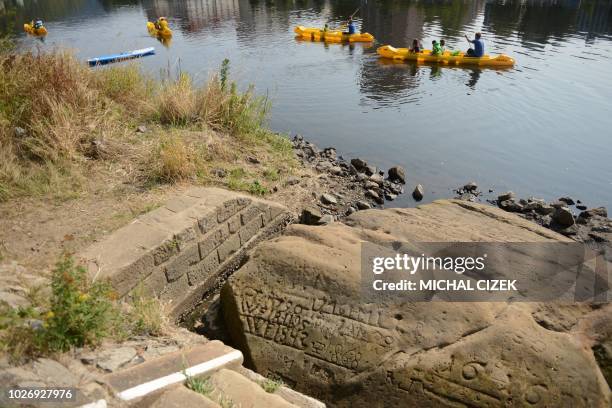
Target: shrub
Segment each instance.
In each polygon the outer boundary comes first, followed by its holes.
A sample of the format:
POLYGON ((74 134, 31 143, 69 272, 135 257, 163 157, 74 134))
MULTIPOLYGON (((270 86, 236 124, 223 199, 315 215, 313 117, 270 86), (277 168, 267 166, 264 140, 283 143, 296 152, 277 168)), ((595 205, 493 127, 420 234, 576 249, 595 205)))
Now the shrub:
POLYGON ((152 168, 152 175, 154 180, 165 182, 176 182, 187 178, 193 175, 195 171, 195 153, 182 137, 172 134, 162 136, 156 149, 154 150, 152 160, 148 163, 152 168))
POLYGON ((52 274, 51 281, 51 296, 49 304, 38 304, 25 308, 13 309, 5 305, 0 312, 0 345, 16 361, 57 352, 65 352, 72 347, 95 346, 105 337, 119 334, 122 327, 121 313, 114 301, 114 295, 108 282, 99 282, 91 283, 84 268, 75 264, 71 257, 64 257, 57 265, 52 274))

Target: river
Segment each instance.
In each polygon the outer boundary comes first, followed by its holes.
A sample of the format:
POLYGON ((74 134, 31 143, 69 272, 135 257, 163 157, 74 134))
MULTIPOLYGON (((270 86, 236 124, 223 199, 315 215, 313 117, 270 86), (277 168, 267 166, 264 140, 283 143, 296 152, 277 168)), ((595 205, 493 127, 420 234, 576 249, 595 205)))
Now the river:
MULTIPOLYGON (((452 189, 474 180, 489 197, 506 190, 514 190, 520 197, 536 196, 551 200, 568 195, 591 206, 612 206, 612 1, 539 0, 535 1, 359 1, 297 0, 291 1, 229 0, 0 0, 0 32, 17 32, 19 47, 40 49, 71 48, 82 59, 154 45, 157 55, 140 60, 143 68, 154 73, 186 71, 202 82, 228 58, 231 62, 231 74, 242 86, 253 83, 258 93, 270 96, 273 106, 269 125, 276 131, 301 134, 321 147, 334 146, 345 157, 361 157, 385 169, 398 163, 406 168, 409 191, 417 182, 425 185, 426 201, 452 195, 452 189), (384 63, 377 58, 376 47, 383 44, 404 46, 417 37, 425 44, 443 37, 451 48, 468 48, 463 34, 481 31, 489 54, 505 53, 517 59, 515 68, 504 70, 453 68, 425 65, 384 63), (339 45, 297 41, 292 31, 295 25, 322 26, 327 22, 334 28, 354 11, 358 27, 373 34, 378 41, 372 45, 339 45), (164 14, 175 34, 168 48, 147 35, 145 23, 164 14), (49 33, 44 42, 22 34, 21 24, 37 16, 45 20, 49 33)), ((396 206, 416 205, 408 193, 391 205, 396 206)))

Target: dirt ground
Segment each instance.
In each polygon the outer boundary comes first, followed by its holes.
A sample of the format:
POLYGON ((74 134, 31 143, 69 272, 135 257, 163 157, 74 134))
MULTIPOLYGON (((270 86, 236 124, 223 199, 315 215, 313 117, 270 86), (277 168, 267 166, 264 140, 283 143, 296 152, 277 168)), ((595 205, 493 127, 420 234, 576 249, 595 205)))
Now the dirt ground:
MULTIPOLYGON (((97 173, 89 182, 89 186, 78 197, 66 200, 43 197, 10 200, 0 204, 0 263, 15 261, 31 272, 47 275, 63 252, 76 253, 107 234, 127 224, 138 216, 156 208, 172 196, 194 185, 187 183, 160 186, 144 191, 131 184, 127 177, 116 176, 109 184, 108 171, 97 173)), ((301 183, 289 186, 284 181, 284 176, 277 183, 278 191, 263 197, 285 205, 296 213, 304 206, 313 201, 312 191, 317 189, 317 175, 310 169, 300 168, 291 176, 300 178, 301 183)))

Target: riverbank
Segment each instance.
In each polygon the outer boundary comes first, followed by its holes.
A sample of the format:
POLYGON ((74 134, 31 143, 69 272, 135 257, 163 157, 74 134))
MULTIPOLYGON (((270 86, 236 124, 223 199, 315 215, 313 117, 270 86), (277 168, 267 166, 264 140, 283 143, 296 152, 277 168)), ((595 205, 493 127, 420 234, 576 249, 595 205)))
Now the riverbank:
MULTIPOLYGON (((342 158, 332 147, 322 149, 298 136, 290 140, 264 128, 265 103, 250 93, 240 94, 228 78, 227 65, 202 88, 192 87, 187 76, 157 82, 142 76, 135 67, 90 72, 66 55, 39 56, 6 54, 3 60, 4 97, 14 104, 2 107, 1 137, 3 161, 0 166, 4 200, 0 205, 0 264, 10 265, 1 269, 2 299, 11 307, 30 303, 32 291, 13 275, 26 276, 33 282, 47 278, 61 253, 81 254, 85 248, 98 244, 122 228, 141 224, 133 220, 147 218, 150 224, 162 224, 161 212, 171 217, 185 210, 184 192, 197 206, 202 199, 212 214, 236 200, 241 219, 233 232, 245 253, 250 250, 251 234, 244 241, 242 231, 250 228, 250 208, 259 208, 254 199, 229 197, 210 204, 213 191, 193 192, 192 187, 216 186, 264 198, 288 208, 281 224, 292 218, 306 224, 330 225, 319 229, 297 225, 292 231, 306 231, 311 244, 333 252, 335 232, 347 227, 340 222, 352 215, 349 224, 361 219, 361 211, 383 206, 407 190, 416 198, 426 196, 425 188, 405 186, 407 170, 397 166, 384 171, 361 158, 342 158), (315 237, 318 233, 328 234, 321 246, 315 237), (22 70, 29 65, 37 66, 35 72, 22 70), (39 76, 21 76, 20 71, 39 76), (179 196, 180 206, 171 204, 179 196), (135 99, 143 102, 133 109, 135 99)), ((472 206, 466 216, 466 208, 454 202, 452 206, 463 218, 441 212, 426 216, 437 228, 429 230, 437 239, 459 240, 478 228, 480 240, 495 234, 496 241, 527 233, 525 240, 546 236, 556 240, 562 238, 490 207, 472 206), (502 219, 511 235, 496 232, 502 219), (455 235, 448 235, 451 224, 455 235)), ((552 205, 536 199, 520 200, 505 192, 495 204, 502 209, 529 218, 576 240, 583 237, 603 243, 608 238, 610 221, 603 209, 586 209, 577 218, 570 212, 568 198, 552 205)), ((163 336, 144 335, 130 343, 107 342, 93 357, 80 350, 68 360, 93 365, 99 371, 111 366, 126 367, 140 363, 140 347, 157 354, 160 348, 175 350, 198 340, 186 332, 184 343, 170 341, 176 328, 172 324, 163 336), (103 355, 116 347, 120 355, 103 355)), ((382 231, 406 228, 413 239, 421 234, 419 210, 401 211, 404 223, 378 222, 376 217, 391 217, 394 211, 364 212, 363 223, 375 238, 382 231)), ((182 268, 175 275, 152 279, 151 285, 161 285, 168 302, 188 294, 184 288, 192 289, 192 277, 182 268)), ((305 256, 300 245, 288 245, 305 269, 333 257, 305 256)), ((136 255, 142 232, 112 247, 136 255)), ((476 201, 481 197, 474 182, 457 190, 463 200, 476 201)), ((350 243, 346 265, 353 265, 359 236, 350 231, 343 242, 350 243)), ((184 250, 182 229, 171 242, 178 250, 162 254, 179 261, 184 250)), ((40 319, 24 319, 28 330, 35 331, 40 319)), ((452 204, 439 203, 424 207, 423 214, 452 204)), ((221 228, 237 216, 234 212, 214 225, 221 228)), ((150 317, 162 317, 163 308, 155 306, 150 317)), ((87 299, 88 293, 80 293, 73 299, 87 299)), ((329 275, 338 278, 341 265, 329 275)), ((265 210, 260 214, 262 222, 271 211, 265 210)), ((471 326, 459 333, 475 332, 471 326)), ((10 367, 6 359, 1 367, 10 367)))

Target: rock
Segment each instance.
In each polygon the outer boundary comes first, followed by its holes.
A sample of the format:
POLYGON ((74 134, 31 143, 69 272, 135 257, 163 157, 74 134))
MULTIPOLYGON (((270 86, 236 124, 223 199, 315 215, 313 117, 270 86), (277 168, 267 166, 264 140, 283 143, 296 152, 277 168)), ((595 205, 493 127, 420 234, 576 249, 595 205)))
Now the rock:
POLYGON ((604 207, 597 207, 599 208, 595 208, 584 211, 580 213, 579 217, 584 218, 590 218, 594 216, 599 216, 604 218, 608 217, 607 209, 604 207))
MULTIPOLYGON (((255 248, 247 263, 230 277, 221 294, 222 308, 231 338, 260 372, 273 372, 297 390, 324 400, 330 406, 363 408, 382 406, 394 408, 412 406, 425 408, 471 406, 606 407, 609 402, 609 389, 596 361, 608 362, 608 351, 602 352, 603 358, 595 359, 589 345, 603 342, 586 343, 581 329, 560 333, 540 326, 531 315, 538 303, 514 302, 441 302, 410 298, 410 293, 397 303, 382 298, 374 303, 365 302, 361 284, 363 243, 465 241, 571 242, 558 234, 494 207, 471 203, 444 201, 413 208, 358 212, 349 217, 346 225, 337 223, 317 228, 292 224, 281 237, 265 242, 255 248)), ((517 261, 529 271, 533 263, 529 255, 516 253, 509 261, 517 261)), ((568 308, 585 307, 570 304, 568 308)))
POLYGON ((227 174, 226 170, 221 168, 216 168, 211 171, 211 172, 213 175, 219 178, 225 178, 227 174))
POLYGON ((300 179, 299 178, 294 176, 291 176, 286 179, 285 184, 289 186, 292 186, 300 183, 300 179))
POLYGON ((246 156, 246 161, 253 164, 259 164, 261 163, 259 159, 253 156, 246 156))
POLYGON ((356 212, 357 210, 357 209, 351 206, 352 207, 349 207, 346 211, 345 215, 348 216, 356 212))
POLYGON ((22 138, 26 136, 27 134, 27 132, 24 128, 20 127, 15 127, 14 129, 14 133, 16 138, 22 138))
POLYGON ((464 201, 474 202, 478 199, 477 198, 474 194, 467 192, 469 193, 464 193, 459 196, 458 199, 464 201))
POLYGON ((314 145, 310 144, 306 146, 302 149, 302 150, 305 156, 309 158, 313 158, 319 155, 319 150, 314 145))
POLYGON ((561 208, 565 208, 567 207, 567 203, 563 201, 558 201, 550 203, 551 206, 556 209, 561 208))
POLYGON ((570 210, 564 207, 561 207, 556 209, 552 216, 552 220, 558 225, 562 228, 567 228, 573 226, 575 222, 574 216, 570 210))
POLYGON ((321 218, 318 224, 321 225, 326 225, 330 224, 334 222, 334 218, 332 215, 328 214, 327 214, 322 217, 321 218))
POLYGON ((370 204, 364 201, 357 201, 355 204, 358 210, 364 210, 371 209, 372 207, 370 204))
POLYGON ((502 194, 498 196, 497 200, 500 202, 503 201, 507 201, 513 199, 515 196, 514 192, 510 191, 507 192, 502 194))
POLYGON ((30 303, 26 298, 15 293, 7 291, 0 290, 0 304, 5 303, 12 308, 27 307, 30 303))
POLYGON ((334 175, 340 175, 343 173, 343 169, 341 167, 337 166, 332 166, 329 170, 330 173, 334 175))
POLYGON ((563 202, 564 202, 568 205, 573 205, 575 204, 574 200, 570 197, 562 197, 557 200, 563 202))
POLYGON ((478 185, 474 182, 469 182, 463 186, 463 189, 467 192, 473 192, 477 191, 478 187, 478 185))
POLYGON ((412 194, 413 198, 418 201, 421 201, 424 197, 424 189, 422 185, 420 184, 418 184, 415 188, 412 194))
POLYGON ((320 198, 320 201, 324 204, 329 205, 333 205, 337 204, 337 198, 330 194, 322 194, 320 198))
POLYGON ((130 363, 137 355, 136 350, 132 347, 119 347, 101 352, 97 360, 96 366, 108 372, 114 372, 130 363))
POLYGON ((392 193, 385 193, 385 197, 387 200, 392 201, 396 199, 397 197, 397 195, 392 193))
POLYGON ((142 125, 141 125, 137 127, 136 130, 137 133, 146 133, 148 129, 147 128, 146 126, 142 125))
POLYGON ((78 386, 79 380, 75 375, 63 365, 54 360, 46 358, 42 358, 35 361, 32 368, 33 373, 45 383, 51 385, 70 387, 78 386))
POLYGON ((383 184, 384 180, 383 176, 379 174, 374 174, 370 176, 369 180, 375 183, 380 186, 381 185, 383 184))
POLYGON ((379 189, 379 185, 375 182, 368 180, 364 183, 364 188, 367 190, 371 189, 376 191, 377 190, 379 189))
POLYGON ((588 207, 584 205, 580 204, 577 204, 576 207, 577 209, 582 211, 587 210, 588 207))
POLYGON ((320 172, 327 172, 331 169, 332 165, 329 161, 321 161, 316 165, 315 169, 320 172))
POLYGON ((321 154, 323 156, 328 158, 332 160, 336 160, 337 156, 336 151, 336 149, 332 147, 326 147, 321 154))
POLYGON ((391 181, 398 182, 405 185, 406 179, 405 169, 401 166, 393 166, 395 167, 391 167, 388 171, 388 176, 391 181))
POLYGON ((371 189, 366 191, 366 196, 375 199, 379 199, 380 197, 378 193, 375 190, 371 189))
POLYGON ((318 225, 323 215, 322 214, 319 209, 315 207, 310 206, 303 209, 301 214, 300 221, 302 224, 311 225, 318 225))
POLYGON ((105 158, 109 156, 108 147, 103 139, 92 139, 89 148, 86 152, 86 156, 93 159, 101 159, 105 158))
POLYGON ((369 176, 372 176, 376 174, 377 173, 377 169, 376 166, 371 165, 367 165, 365 169, 365 174, 369 176))
POLYGON ((513 200, 506 200, 504 201, 498 202, 498 205, 502 210, 510 212, 519 212, 523 211, 523 206, 519 203, 518 203, 513 200))
POLYGON ((363 160, 358 158, 355 158, 351 160, 351 165, 358 171, 356 172, 365 173, 368 165, 367 162, 363 160))
POLYGON ((543 204, 545 205, 538 205, 535 209, 535 210, 538 214, 545 215, 551 215, 555 210, 555 208, 551 206, 547 205, 543 204))

